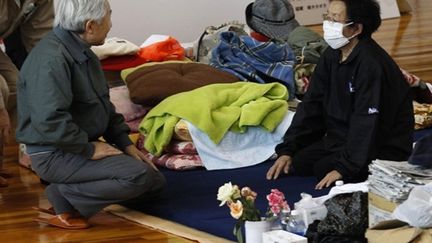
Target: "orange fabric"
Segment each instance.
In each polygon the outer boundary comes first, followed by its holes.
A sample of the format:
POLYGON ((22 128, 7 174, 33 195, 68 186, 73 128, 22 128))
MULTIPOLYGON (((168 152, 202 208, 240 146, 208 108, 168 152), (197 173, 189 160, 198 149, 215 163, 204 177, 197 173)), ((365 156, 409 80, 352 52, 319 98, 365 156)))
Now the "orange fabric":
POLYGON ((185 56, 185 52, 184 49, 176 39, 169 37, 167 40, 155 43, 145 47, 141 48, 138 55, 148 61, 158 61, 156 62, 171 60, 183 60, 185 56))

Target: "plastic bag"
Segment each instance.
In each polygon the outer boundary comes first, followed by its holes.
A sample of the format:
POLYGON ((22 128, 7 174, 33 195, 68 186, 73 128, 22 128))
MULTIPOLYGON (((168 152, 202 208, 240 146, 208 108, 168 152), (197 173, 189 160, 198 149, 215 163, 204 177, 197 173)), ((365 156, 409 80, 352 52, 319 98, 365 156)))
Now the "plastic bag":
POLYGON ((185 52, 184 49, 176 39, 172 37, 168 37, 166 40, 157 42, 141 48, 137 54, 142 58, 148 61, 159 62, 171 60, 183 60, 185 56, 185 52))
POLYGON ((321 220, 325 218, 327 214, 327 210, 325 206, 323 204, 319 204, 310 194, 305 193, 301 193, 301 197, 302 199, 294 204, 295 209, 300 212, 301 212, 303 220, 306 226, 306 227, 310 224, 315 220, 321 220))
POLYGON ((352 193, 340 194, 324 202, 328 212, 326 218, 319 223, 317 229, 319 234, 325 235, 359 237, 363 237, 368 226, 368 200, 367 193, 359 192, 352 193))
POLYGON ((394 210, 393 215, 396 219, 403 221, 414 227, 428 228, 432 227, 432 183, 426 184, 428 185, 414 187, 410 193, 407 200, 401 204, 394 210))
POLYGON ((367 243, 367 239, 362 236, 362 237, 340 236, 327 235, 319 234, 317 230, 317 228, 320 222, 321 221, 317 220, 313 222, 315 223, 310 224, 306 233, 305 237, 307 237, 308 241, 308 243, 367 243))

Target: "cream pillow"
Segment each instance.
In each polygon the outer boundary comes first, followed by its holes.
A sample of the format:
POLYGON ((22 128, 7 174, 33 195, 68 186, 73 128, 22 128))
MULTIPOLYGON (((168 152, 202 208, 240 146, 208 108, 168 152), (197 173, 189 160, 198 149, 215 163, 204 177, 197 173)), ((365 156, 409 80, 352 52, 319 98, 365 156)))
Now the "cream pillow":
POLYGON ((104 44, 99 46, 92 46, 91 48, 94 53, 98 56, 99 60, 102 60, 107 58, 110 56, 135 55, 138 52, 140 48, 136 45, 124 39, 119 38, 115 37, 110 38, 106 39, 104 44))

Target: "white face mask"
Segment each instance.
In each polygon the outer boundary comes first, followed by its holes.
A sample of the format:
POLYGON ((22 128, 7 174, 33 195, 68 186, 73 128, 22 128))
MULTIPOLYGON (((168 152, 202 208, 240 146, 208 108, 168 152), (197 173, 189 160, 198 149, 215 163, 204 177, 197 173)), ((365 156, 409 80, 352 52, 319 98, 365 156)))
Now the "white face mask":
POLYGON ((348 38, 343 35, 343 29, 344 27, 352 24, 352 21, 351 23, 343 24, 342 23, 325 20, 323 23, 324 37, 325 41, 329 44, 330 47, 334 49, 338 49, 348 44, 350 39, 354 37, 354 36, 348 38))

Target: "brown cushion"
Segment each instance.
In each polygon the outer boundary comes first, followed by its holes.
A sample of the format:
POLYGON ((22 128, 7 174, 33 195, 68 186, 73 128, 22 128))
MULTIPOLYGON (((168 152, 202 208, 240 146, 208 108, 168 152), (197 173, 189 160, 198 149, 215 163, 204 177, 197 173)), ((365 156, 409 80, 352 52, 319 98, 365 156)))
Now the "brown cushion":
POLYGON ((219 70, 206 64, 196 63, 168 63, 149 66, 144 66, 135 70, 126 77, 126 82, 130 92, 131 99, 134 103, 146 106, 154 106, 167 97, 181 92, 188 91, 207 85, 217 83, 232 83, 240 80, 237 77, 227 72, 219 70))

